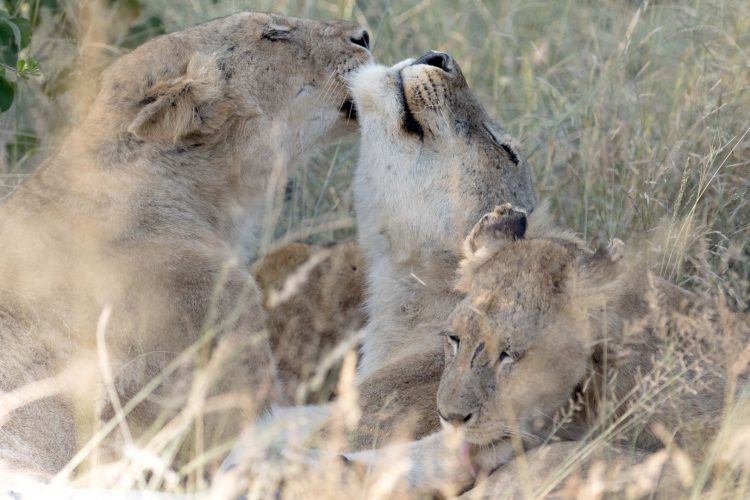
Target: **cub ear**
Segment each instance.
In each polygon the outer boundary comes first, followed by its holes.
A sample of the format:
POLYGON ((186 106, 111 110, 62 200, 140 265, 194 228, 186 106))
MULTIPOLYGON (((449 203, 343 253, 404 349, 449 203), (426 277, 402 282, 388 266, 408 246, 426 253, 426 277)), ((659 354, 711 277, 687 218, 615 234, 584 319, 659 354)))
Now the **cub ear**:
POLYGON ((509 202, 495 207, 494 211, 484 215, 465 239, 463 245, 464 257, 459 266, 461 278, 458 287, 460 291, 468 281, 476 268, 480 266, 499 251, 507 243, 524 238, 528 225, 526 212, 520 209, 515 209, 509 202))
POLYGON ((522 239, 525 235, 527 227, 527 215, 525 211, 518 209, 514 209, 509 202, 495 207, 494 211, 484 215, 471 231, 464 242, 464 256, 469 257, 479 252, 484 248, 491 250, 497 250, 508 242, 522 239))
POLYGON ((127 130, 140 139, 151 142, 170 142, 174 144, 187 135, 206 133, 217 130, 228 118, 231 106, 222 101, 222 85, 223 79, 215 58, 204 54, 195 54, 189 62, 184 75, 170 80, 158 81, 150 88, 140 102, 141 108, 127 130))
POLYGON ((580 285, 581 290, 580 294, 589 296, 600 295, 616 283, 623 273, 623 268, 622 261, 626 251, 626 245, 619 239, 613 238, 606 247, 600 247, 596 252, 585 257, 580 260, 580 265, 582 281, 580 285))

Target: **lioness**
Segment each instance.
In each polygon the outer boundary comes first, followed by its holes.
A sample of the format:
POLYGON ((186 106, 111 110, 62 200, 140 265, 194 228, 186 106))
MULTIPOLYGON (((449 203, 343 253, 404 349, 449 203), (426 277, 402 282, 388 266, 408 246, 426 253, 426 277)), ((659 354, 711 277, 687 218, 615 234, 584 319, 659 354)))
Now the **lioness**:
POLYGON ((367 311, 369 315, 359 375, 363 379, 385 365, 407 355, 440 349, 440 339, 434 334, 435 326, 443 322, 460 298, 452 286, 463 237, 479 218, 501 200, 506 200, 530 212, 536 207, 536 199, 529 168, 518 145, 507 132, 489 117, 470 89, 457 62, 447 54, 431 51, 415 61, 409 59, 390 68, 382 66, 365 66, 351 76, 351 91, 360 117, 361 149, 354 180, 354 194, 359 241, 368 263, 367 311))
POLYGON ((416 61, 408 60, 391 67, 366 66, 352 75, 351 90, 361 120, 361 153, 353 184, 359 241, 368 262, 367 312, 368 316, 359 375, 360 404, 364 413, 356 437, 358 449, 387 441, 398 427, 407 428, 404 418, 407 413, 414 419, 410 432, 419 437, 438 428, 434 397, 442 366, 441 340, 436 334, 462 296, 453 287, 463 237, 479 217, 500 200, 507 199, 531 212, 537 204, 530 171, 518 144, 488 116, 469 87, 457 62, 446 53, 430 51, 416 61))
MULTIPOLYGON (((96 425, 100 386, 109 387, 104 415, 113 414, 189 346, 196 345, 180 368, 171 369, 153 401, 139 405, 129 422, 132 429, 149 424, 162 406, 181 407, 189 392, 189 373, 218 344, 224 357, 206 365, 201 375, 209 381, 189 394, 193 399, 231 390, 246 395, 256 412, 278 395, 267 339, 257 335, 263 320, 257 289, 247 269, 272 175, 282 175, 350 113, 345 75, 371 59, 368 33, 349 21, 318 22, 265 14, 240 13, 152 40, 113 63, 103 76, 101 89, 87 118, 69 134, 59 149, 10 198, 0 211, 0 389, 7 393, 67 370, 63 388, 42 384, 44 399, 31 402, 19 397, 4 399, 0 414, 0 462, 47 472, 59 471, 96 425)), ((200 418, 193 403, 186 417, 200 418)), ((222 432, 233 433, 234 424, 222 427, 222 432)))

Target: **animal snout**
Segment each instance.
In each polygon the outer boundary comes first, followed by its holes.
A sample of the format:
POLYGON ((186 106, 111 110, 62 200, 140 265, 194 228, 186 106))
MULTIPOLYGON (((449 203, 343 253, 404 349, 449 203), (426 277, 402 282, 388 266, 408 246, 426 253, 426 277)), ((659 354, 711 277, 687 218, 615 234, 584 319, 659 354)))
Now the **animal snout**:
POLYGON ((452 57, 448 54, 443 52, 434 51, 430 50, 414 62, 413 65, 427 65, 436 67, 450 74, 455 68, 452 57))
POLYGON ((354 33, 350 36, 349 41, 354 44, 358 46, 362 47, 368 50, 370 49, 370 37, 368 31, 364 29, 359 29, 354 33))
POLYGON ((462 412, 454 412, 448 413, 444 415, 439 412, 439 415, 442 420, 450 425, 455 428, 459 428, 464 425, 468 425, 474 416, 475 412, 462 412))

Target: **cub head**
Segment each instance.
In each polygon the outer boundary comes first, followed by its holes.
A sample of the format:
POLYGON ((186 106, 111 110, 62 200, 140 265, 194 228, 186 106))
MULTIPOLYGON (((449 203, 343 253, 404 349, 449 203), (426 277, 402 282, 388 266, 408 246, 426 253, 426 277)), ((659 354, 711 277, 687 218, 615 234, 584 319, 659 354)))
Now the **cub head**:
POLYGON ((353 23, 344 21, 325 22, 299 19, 278 15, 245 12, 218 19, 152 40, 117 60, 105 73, 101 90, 92 112, 96 129, 106 128, 105 134, 110 138, 115 133, 121 144, 135 146, 149 144, 196 148, 217 143, 250 144, 246 149, 262 156, 264 143, 286 143, 291 151, 298 152, 315 143, 338 121, 350 118, 351 108, 345 77, 350 71, 371 60, 368 33, 353 23))
POLYGON ((463 429, 467 442, 476 445, 496 444, 513 436, 532 441, 548 429, 549 421, 566 402, 585 378, 594 343, 588 314, 604 305, 620 274, 618 262, 623 254, 623 244, 617 239, 607 248, 593 254, 571 235, 542 229, 536 213, 530 222, 523 211, 516 211, 507 203, 483 217, 464 242, 465 255, 461 265, 460 289, 467 295, 450 316, 450 329, 444 333, 445 366, 438 392, 438 408, 443 423, 463 429))
POLYGON ((506 131, 489 117, 469 87, 457 62, 446 53, 430 51, 416 60, 406 60, 390 68, 376 65, 366 65, 351 75, 350 85, 359 115, 361 130, 361 157, 355 180, 355 198, 365 200, 357 208, 357 216, 373 214, 380 220, 407 220, 407 233, 422 232, 426 239, 442 238, 459 248, 460 241, 455 234, 464 235, 481 215, 489 211, 501 200, 507 200, 529 212, 535 208, 536 202, 530 171, 519 146, 506 131))

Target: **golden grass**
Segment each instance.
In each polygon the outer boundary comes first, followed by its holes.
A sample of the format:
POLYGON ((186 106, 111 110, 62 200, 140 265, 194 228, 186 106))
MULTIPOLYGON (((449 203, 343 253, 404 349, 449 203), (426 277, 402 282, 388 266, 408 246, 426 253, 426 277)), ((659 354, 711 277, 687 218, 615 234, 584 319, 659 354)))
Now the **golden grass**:
MULTIPOLYGON (((470 83, 495 118, 524 144, 539 194, 563 226, 579 231, 588 242, 602 241, 617 236, 650 257, 655 271, 661 276, 700 293, 722 293, 730 310, 749 311, 750 291, 750 3, 742 0, 643 2, 621 0, 544 2, 469 0, 389 0, 187 1, 152 0, 142 6, 141 18, 159 15, 169 31, 237 10, 269 10, 312 18, 352 18, 370 28, 375 58, 387 64, 431 49, 450 51, 460 64, 470 83)), ((616 493, 628 497, 649 496, 658 462, 671 463, 683 480, 683 497, 746 498, 750 493, 750 428, 744 399, 726 409, 717 441, 706 444, 707 459, 694 464, 673 444, 646 464, 621 470, 616 477, 597 467, 584 479, 569 481, 564 492, 568 496, 595 497, 616 493)), ((148 489, 177 493, 208 491, 217 458, 231 446, 200 452, 178 467, 173 459, 184 440, 200 440, 192 425, 202 417, 206 385, 217 358, 197 377, 189 408, 155 430, 147 442, 128 445, 121 461, 74 480, 65 469, 58 484, 148 489)), ((356 138, 347 138, 315 154, 308 165, 288 181, 281 216, 272 234, 277 241, 305 239, 319 243, 335 242, 355 233, 350 182, 356 159, 356 138)), ((41 61, 47 82, 77 81, 124 51, 124 29, 86 31, 74 2, 68 2, 61 17, 48 17, 36 33, 32 49, 41 61), (68 35, 83 33, 101 49, 93 63, 68 35)), ((74 104, 83 91, 74 89, 51 101, 42 94, 43 81, 20 86, 18 105, 0 117, 4 142, 10 142, 20 131, 35 130, 42 142, 35 155, 4 159, 0 171, 0 196, 10 191, 56 143, 61 131, 80 115, 74 104)), ((547 493, 596 451, 610 446, 615 439, 617 423, 608 422, 543 485, 522 490, 531 497, 547 493)), ((327 480, 342 473, 334 460, 303 493, 323 492, 331 496, 388 496, 394 493, 387 478, 373 483, 367 493, 326 489, 327 480)), ((248 489, 258 497, 268 496, 287 471, 274 472, 268 465, 251 478, 248 489)), ((129 440, 122 418, 136 400, 126 403, 95 439, 118 431, 129 440)), ((41 381, 9 402, 55 391, 53 381, 41 381)), ((651 388, 656 395, 671 382, 660 378, 651 388)), ((76 460, 84 461, 99 443, 94 440, 76 460)), ((143 397, 158 384, 158 380, 142 391, 143 397)), ((341 374, 351 375, 351 360, 341 374)), ((349 395, 346 382, 339 393, 349 395)), ((217 333, 209 328, 206 340, 217 333)))

